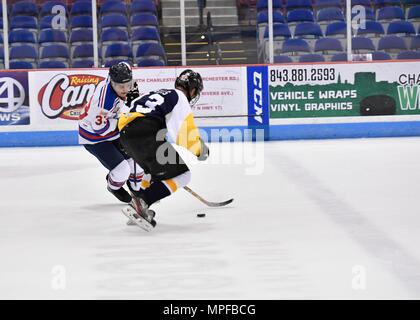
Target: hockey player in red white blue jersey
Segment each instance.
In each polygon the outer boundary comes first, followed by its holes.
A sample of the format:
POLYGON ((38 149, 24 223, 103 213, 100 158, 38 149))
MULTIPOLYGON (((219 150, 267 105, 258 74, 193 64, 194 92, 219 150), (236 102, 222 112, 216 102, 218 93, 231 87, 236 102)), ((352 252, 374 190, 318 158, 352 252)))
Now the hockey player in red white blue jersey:
POLYGON ((123 202, 128 203, 132 200, 131 196, 123 187, 125 183, 135 191, 140 189, 140 185, 143 174, 143 169, 128 156, 121 147, 117 125, 119 114, 128 110, 126 106, 126 100, 130 98, 130 91, 132 88, 132 72, 131 67, 128 63, 120 62, 110 67, 107 79, 100 84, 96 89, 90 101, 86 104, 82 113, 79 118, 79 143, 83 145, 87 151, 94 155, 109 172, 106 177, 107 181, 107 189, 118 199, 123 202))
POLYGON ((187 185, 191 178, 191 172, 176 150, 165 138, 169 135, 169 140, 187 149, 201 160, 206 160, 209 155, 209 149, 200 137, 199 131, 195 124, 191 108, 198 100, 203 89, 203 83, 200 74, 187 68, 178 76, 175 83, 175 89, 168 90, 164 89, 152 92, 136 98, 131 102, 129 112, 121 115, 118 122, 123 147, 145 171, 140 191, 132 192, 132 200, 131 205, 135 210, 130 209, 130 207, 123 209, 123 213, 133 222, 149 232, 156 224, 154 211, 149 209, 151 205, 164 198, 169 196, 178 189, 187 185))

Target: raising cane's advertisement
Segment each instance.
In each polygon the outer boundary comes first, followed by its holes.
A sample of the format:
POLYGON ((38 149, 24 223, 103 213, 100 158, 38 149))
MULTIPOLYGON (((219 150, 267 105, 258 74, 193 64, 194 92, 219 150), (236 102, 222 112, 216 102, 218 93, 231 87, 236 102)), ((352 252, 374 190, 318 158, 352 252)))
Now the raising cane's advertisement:
POLYGON ((107 70, 91 70, 85 71, 77 70, 71 71, 56 71, 34 72, 29 74, 29 80, 31 84, 30 92, 31 106, 31 115, 39 125, 48 125, 54 128, 59 127, 63 129, 73 129, 77 127, 77 122, 85 104, 90 100, 96 88, 102 81, 106 80, 107 74, 107 70))

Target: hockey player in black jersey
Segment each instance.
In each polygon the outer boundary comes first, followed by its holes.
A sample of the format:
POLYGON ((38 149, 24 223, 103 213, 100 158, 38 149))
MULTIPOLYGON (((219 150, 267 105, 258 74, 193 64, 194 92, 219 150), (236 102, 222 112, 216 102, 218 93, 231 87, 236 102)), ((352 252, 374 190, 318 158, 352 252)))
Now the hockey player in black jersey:
POLYGON ((129 112, 120 116, 118 123, 121 142, 124 148, 128 153, 145 171, 140 191, 131 190, 133 195, 132 206, 137 212, 133 219, 145 221, 153 227, 156 225, 153 211, 149 209, 152 204, 172 194, 178 189, 187 185, 191 178, 191 173, 188 167, 172 145, 166 139, 166 135, 175 143, 186 148, 201 160, 206 160, 209 155, 209 149, 200 137, 199 131, 195 124, 191 108, 198 100, 203 89, 203 83, 200 74, 187 68, 178 76, 175 83, 175 89, 169 90, 163 89, 141 96, 137 96, 131 103, 129 112))

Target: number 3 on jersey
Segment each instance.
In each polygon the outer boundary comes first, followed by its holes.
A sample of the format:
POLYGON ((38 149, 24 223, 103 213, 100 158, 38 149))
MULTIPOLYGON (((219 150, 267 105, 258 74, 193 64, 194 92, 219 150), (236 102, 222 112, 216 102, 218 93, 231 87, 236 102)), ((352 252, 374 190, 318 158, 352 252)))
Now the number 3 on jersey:
POLYGON ((141 113, 146 114, 151 112, 155 110, 156 106, 158 106, 164 103, 164 98, 159 94, 152 94, 144 104, 145 104, 145 106, 141 105, 139 105, 136 107, 136 111, 141 113))

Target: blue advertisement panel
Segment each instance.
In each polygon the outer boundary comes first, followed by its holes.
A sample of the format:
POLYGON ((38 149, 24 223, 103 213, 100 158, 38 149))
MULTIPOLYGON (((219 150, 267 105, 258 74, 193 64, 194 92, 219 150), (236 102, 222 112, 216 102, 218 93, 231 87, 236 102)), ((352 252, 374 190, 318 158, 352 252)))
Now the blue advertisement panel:
POLYGON ((247 68, 247 78, 248 100, 248 126, 266 126, 269 124, 268 95, 268 66, 251 66, 247 68))
POLYGON ((28 72, 0 72, 0 126, 19 125, 27 125, 30 123, 29 110, 28 72))

